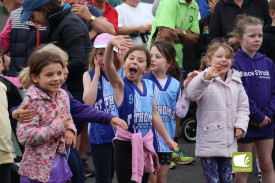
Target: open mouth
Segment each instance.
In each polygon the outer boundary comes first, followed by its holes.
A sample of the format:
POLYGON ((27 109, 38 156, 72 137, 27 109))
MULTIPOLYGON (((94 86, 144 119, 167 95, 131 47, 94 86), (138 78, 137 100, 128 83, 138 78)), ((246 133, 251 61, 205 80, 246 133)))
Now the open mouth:
POLYGON ((130 67, 130 71, 129 69, 131 75, 133 75, 137 73, 137 69, 133 67, 130 67))

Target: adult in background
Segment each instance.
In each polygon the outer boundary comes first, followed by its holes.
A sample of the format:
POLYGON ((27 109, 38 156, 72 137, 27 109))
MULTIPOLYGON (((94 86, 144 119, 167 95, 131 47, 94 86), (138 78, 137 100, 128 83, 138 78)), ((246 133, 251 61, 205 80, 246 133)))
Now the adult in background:
MULTIPOLYGON (((150 51, 151 47, 152 41, 162 39, 172 42, 176 50, 176 60, 182 71, 183 65, 183 54, 182 50, 184 44, 189 44, 194 46, 197 44, 199 37, 199 25, 198 16, 199 8, 197 4, 194 0, 162 0, 159 5, 156 14, 152 27, 150 39, 148 43, 148 48, 150 51)), ((184 156, 178 147, 176 151, 172 156, 172 161, 173 161, 179 164, 187 164, 193 162, 194 158, 184 156)), ((177 143, 177 136, 175 136, 175 140, 177 143)), ((179 119, 177 119, 177 123, 179 123, 179 119)))
POLYGON ((163 39, 174 42, 174 46, 176 50, 176 61, 182 69, 183 56, 182 49, 184 44, 196 45, 198 41, 199 37, 199 27, 198 14, 199 8, 197 4, 194 0, 171 0, 169 1, 161 1, 157 10, 154 22, 152 27, 150 41, 149 39, 148 48, 152 47, 151 46, 151 42, 155 39, 163 39))
POLYGON ((118 13, 118 30, 117 34, 120 35, 124 35, 129 34, 133 40, 134 45, 139 45, 146 44, 149 39, 150 33, 154 19, 152 12, 149 12, 145 9, 144 9, 140 3, 140 0, 123 0, 122 4, 116 7, 116 9, 118 13))
POLYGON ((113 24, 116 32, 117 34, 118 26, 118 14, 115 8, 111 7, 109 3, 104 0, 89 0, 88 3, 90 5, 92 5, 99 9, 101 11, 105 18, 107 18, 109 22, 113 24))
MULTIPOLYGON (((16 9, 20 6, 22 5, 22 0, 1 0, 0 3, 0 30, 1 32, 4 28, 9 17, 11 12, 16 9)), ((5 54, 3 59, 5 60, 4 71, 5 73, 9 69, 10 59, 9 54, 7 55, 5 54)))
POLYGON ((62 3, 63 4, 69 3, 72 7, 71 11, 72 11, 80 18, 84 21, 89 31, 90 38, 93 43, 94 38, 99 34, 104 33, 108 33, 113 35, 116 33, 114 27, 103 15, 99 9, 91 5, 87 5, 85 0, 63 0, 62 3))
POLYGON ((227 34, 231 32, 234 25, 235 17, 236 19, 237 15, 244 14, 253 16, 262 19, 264 22, 264 24, 270 24, 271 20, 269 14, 268 1, 266 0, 220 0, 216 5, 216 6, 211 17, 210 26, 210 32, 208 40, 209 42, 214 39, 219 39, 217 40, 223 41, 224 39, 227 40, 228 44, 232 45, 236 43, 236 39, 227 35, 227 34))

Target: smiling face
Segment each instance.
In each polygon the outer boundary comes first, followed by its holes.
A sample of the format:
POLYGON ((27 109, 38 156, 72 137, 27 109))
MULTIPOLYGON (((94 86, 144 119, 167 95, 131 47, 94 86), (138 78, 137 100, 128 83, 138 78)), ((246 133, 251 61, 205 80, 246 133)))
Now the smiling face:
POLYGON ((136 84, 141 81, 142 78, 144 73, 148 72, 149 68, 147 68, 147 57, 144 51, 142 50, 136 50, 131 53, 130 53, 123 64, 126 76, 128 79, 136 84))
POLYGON ((64 77, 62 65, 59 63, 51 62, 51 63, 44 67, 42 69, 39 75, 31 74, 32 81, 37 84, 46 92, 53 98, 55 98, 56 92, 59 91, 59 90, 64 82, 64 77))
POLYGON ((240 37, 241 36, 237 37, 237 38, 240 43, 242 48, 249 56, 253 57, 257 51, 258 51, 261 46, 263 38, 262 25, 248 25, 245 29, 244 34, 240 37))
POLYGON ((221 65, 222 67, 222 71, 220 76, 223 80, 226 77, 228 72, 232 65, 232 59, 233 59, 231 55, 230 54, 229 50, 224 48, 225 47, 219 47, 214 53, 212 57, 207 59, 207 63, 209 66, 216 65, 221 65))

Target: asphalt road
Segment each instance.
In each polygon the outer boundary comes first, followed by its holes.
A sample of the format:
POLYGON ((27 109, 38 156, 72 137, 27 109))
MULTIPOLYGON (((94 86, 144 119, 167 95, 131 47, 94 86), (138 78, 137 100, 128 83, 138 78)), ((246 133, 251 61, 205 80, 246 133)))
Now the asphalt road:
MULTIPOLYGON (((199 158, 196 158, 194 163, 193 163, 189 165, 177 165, 176 169, 170 170, 168 174, 167 181, 167 183, 200 183, 204 182, 203 175, 203 173, 199 158)), ((186 151, 186 155, 189 156, 193 156, 194 158, 195 148, 195 144, 193 143, 189 143, 185 142, 180 136, 179 141, 179 146, 186 151)), ((251 173, 249 176, 248 183, 258 183, 258 179, 256 173, 251 173)), ((88 178, 85 183, 94 183, 96 179, 92 178, 88 178)), ((92 167, 92 158, 88 155, 89 166, 92 167)), ((114 177, 113 182, 113 183, 117 183, 116 177, 115 179, 114 177)), ((253 164, 253 172, 254 172, 255 168, 254 163, 253 164)))

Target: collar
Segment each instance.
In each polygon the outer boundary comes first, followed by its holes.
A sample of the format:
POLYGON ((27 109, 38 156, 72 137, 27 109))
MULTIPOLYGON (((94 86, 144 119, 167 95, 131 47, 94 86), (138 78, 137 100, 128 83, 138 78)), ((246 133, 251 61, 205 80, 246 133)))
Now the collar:
MULTIPOLYGON (((33 85, 29 87, 27 91, 27 93, 25 94, 30 96, 30 98, 35 99, 41 99, 48 100, 52 100, 52 97, 46 92, 41 88, 39 86, 35 86, 33 85)), ((57 98, 61 93, 61 90, 59 90, 56 95, 56 100, 57 98)))
POLYGON ((191 1, 189 5, 186 3, 186 0, 179 0, 179 3, 183 4, 187 4, 185 5, 189 8, 193 8, 197 10, 198 12, 199 8, 197 4, 194 0, 191 1))

